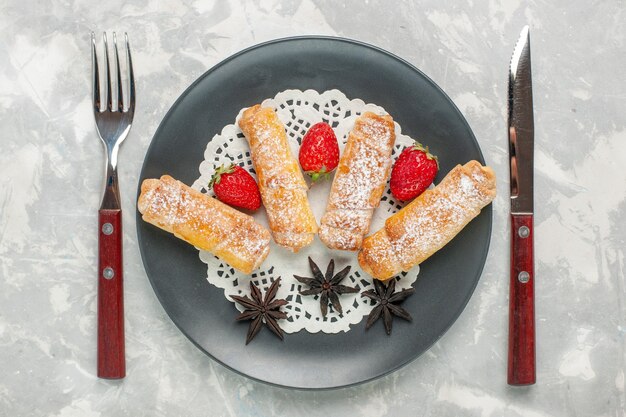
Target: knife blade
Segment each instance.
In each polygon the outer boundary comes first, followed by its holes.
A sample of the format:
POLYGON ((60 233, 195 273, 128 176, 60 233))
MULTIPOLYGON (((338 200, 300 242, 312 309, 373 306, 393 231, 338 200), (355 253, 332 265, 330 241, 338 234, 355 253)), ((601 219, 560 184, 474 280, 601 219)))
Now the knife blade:
POLYGON ((507 382, 511 385, 530 385, 536 382, 535 326, 534 307, 534 289, 533 170, 534 128, 529 26, 525 26, 522 30, 514 50, 510 63, 508 97, 508 126, 510 173, 510 192, 511 242, 510 265, 509 320, 508 367, 507 382))

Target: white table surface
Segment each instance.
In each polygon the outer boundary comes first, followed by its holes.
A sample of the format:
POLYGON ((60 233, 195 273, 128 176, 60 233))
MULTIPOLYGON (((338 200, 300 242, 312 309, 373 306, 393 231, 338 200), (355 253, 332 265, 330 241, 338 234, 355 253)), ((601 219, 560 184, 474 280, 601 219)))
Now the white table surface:
POLYGON ((626 282, 625 278, 626 202, 626 44, 626 15, 623 1, 480 1, 460 2, 375 0, 347 2, 324 0, 262 1, 23 1, 1 0, 0 9, 0 416, 479 416, 626 416, 626 282), (403 57, 436 81, 462 110, 499 179, 490 252, 478 287, 464 312, 447 334, 419 359, 385 378, 356 387, 326 392, 290 391, 251 381, 210 360, 176 329, 155 297, 141 263, 135 232, 135 191, 144 154, 161 119, 182 91, 208 68, 241 49, 266 40, 301 34, 337 35, 368 42, 403 57), (90 105, 89 31, 128 31, 132 42, 138 95, 137 110, 132 131, 119 156, 124 218, 127 377, 122 381, 99 380, 95 375, 96 329, 96 213, 101 193, 103 152, 96 136, 90 105), (531 26, 536 135, 536 261, 537 385, 516 389, 505 385, 508 296, 508 177, 506 135, 507 68, 512 48, 523 24, 531 26))

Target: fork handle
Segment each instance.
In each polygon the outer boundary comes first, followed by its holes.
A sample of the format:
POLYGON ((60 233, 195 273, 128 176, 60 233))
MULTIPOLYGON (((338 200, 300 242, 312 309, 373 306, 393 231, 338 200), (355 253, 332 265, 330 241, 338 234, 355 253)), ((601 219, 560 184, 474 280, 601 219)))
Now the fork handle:
POLYGON ((98 280, 98 337, 97 370, 98 377, 110 379, 120 379, 125 377, 125 350, 124 327, 123 286, 122 237, 122 211, 118 209, 100 209, 99 214, 99 235, 98 249, 99 253, 98 280))

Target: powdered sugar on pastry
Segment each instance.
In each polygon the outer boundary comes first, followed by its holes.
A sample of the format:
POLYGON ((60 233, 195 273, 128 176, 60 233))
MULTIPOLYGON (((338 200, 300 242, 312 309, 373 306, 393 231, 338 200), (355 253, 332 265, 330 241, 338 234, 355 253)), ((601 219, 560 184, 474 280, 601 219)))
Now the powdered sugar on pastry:
POLYGON ((147 179, 142 183, 140 196, 138 202, 138 209, 146 221, 201 249, 209 251, 235 268, 248 274, 258 267, 268 255, 270 238, 269 231, 255 222, 253 218, 232 208, 213 198, 201 193, 166 175, 159 179, 147 179))
POLYGON ((239 125, 249 143, 252 159, 257 176, 262 200, 266 210, 272 235, 277 244, 295 252, 311 243, 317 230, 317 224, 307 198, 307 186, 296 159, 291 154, 284 126, 272 108, 263 108, 259 104, 245 110, 239 121, 239 125))
POLYGON ((322 242, 331 249, 357 250, 361 247, 363 236, 368 232, 373 210, 379 205, 391 168, 391 155, 395 139, 394 123, 391 116, 379 116, 369 111, 356 120, 355 125, 349 136, 334 178, 325 214, 321 220, 319 235, 322 242))
POLYGON ((481 209, 492 201, 496 193, 495 176, 491 168, 482 166, 476 161, 471 161, 463 166, 459 165, 449 172, 439 185, 426 191, 397 213, 386 220, 384 228, 365 239, 362 250, 359 254, 359 262, 364 270, 376 278, 386 280, 403 271, 407 271, 425 260, 451 240, 475 217, 479 214, 481 209))

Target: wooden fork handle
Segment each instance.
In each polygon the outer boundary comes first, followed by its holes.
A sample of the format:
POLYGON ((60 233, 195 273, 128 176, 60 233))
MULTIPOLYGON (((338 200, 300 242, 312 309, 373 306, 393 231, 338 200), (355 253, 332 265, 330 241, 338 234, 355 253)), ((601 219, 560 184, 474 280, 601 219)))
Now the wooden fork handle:
POLYGON ((99 255, 98 278, 98 337, 97 370, 98 378, 119 379, 125 377, 125 351, 124 328, 123 283, 122 238, 122 211, 118 209, 112 210, 102 208, 99 212, 99 242, 98 249, 99 255))

